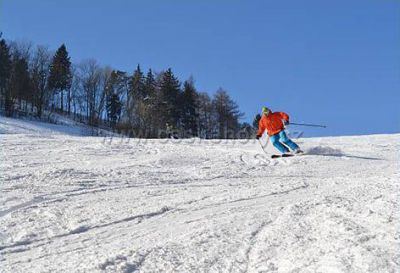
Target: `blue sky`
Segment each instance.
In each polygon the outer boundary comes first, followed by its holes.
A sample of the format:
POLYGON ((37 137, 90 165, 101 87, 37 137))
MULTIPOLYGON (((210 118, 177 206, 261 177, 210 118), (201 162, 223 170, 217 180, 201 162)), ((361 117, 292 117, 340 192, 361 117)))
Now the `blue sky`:
POLYGON ((400 1, 390 0, 285 1, 257 0, 242 1, 234 0, 182 0, 102 1, 0 0, 0 29, 6 39, 15 40, 24 39, 56 49, 61 43, 65 43, 74 63, 90 57, 97 59, 100 63, 131 72, 139 62, 145 70, 151 68, 157 71, 170 67, 182 81, 193 75, 198 90, 213 93, 220 87, 225 88, 238 103, 245 116, 245 121, 251 121, 264 105, 290 114, 292 122, 325 123, 328 129, 297 128, 305 131, 305 136, 324 135, 346 135, 400 132, 400 1))

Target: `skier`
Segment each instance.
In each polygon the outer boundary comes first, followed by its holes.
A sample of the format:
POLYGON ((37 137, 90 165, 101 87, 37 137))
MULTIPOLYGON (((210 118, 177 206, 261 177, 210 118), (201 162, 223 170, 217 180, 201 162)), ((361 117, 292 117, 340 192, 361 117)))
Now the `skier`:
POLYGON ((303 152, 298 145, 288 138, 284 130, 285 126, 289 124, 289 117, 286 113, 282 112, 272 112, 268 107, 262 107, 262 116, 259 122, 259 129, 257 134, 256 139, 259 139, 263 134, 266 129, 273 145, 282 153, 282 156, 289 156, 290 154, 288 147, 296 154, 304 153, 303 152))

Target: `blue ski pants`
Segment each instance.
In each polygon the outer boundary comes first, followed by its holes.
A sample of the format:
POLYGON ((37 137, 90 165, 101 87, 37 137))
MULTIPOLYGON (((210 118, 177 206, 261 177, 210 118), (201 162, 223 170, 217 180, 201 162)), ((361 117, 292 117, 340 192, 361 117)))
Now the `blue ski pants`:
POLYGON ((271 143, 282 153, 286 153, 289 152, 288 148, 285 146, 287 146, 292 150, 294 151, 300 147, 286 136, 285 130, 280 132, 274 135, 270 136, 271 143))

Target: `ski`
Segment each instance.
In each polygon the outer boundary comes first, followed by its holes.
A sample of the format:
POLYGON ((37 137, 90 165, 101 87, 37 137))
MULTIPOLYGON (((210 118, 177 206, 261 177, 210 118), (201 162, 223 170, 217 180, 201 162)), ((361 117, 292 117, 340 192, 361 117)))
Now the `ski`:
POLYGON ((291 157, 295 155, 292 154, 284 154, 280 155, 271 155, 271 158, 274 159, 284 157, 291 157))

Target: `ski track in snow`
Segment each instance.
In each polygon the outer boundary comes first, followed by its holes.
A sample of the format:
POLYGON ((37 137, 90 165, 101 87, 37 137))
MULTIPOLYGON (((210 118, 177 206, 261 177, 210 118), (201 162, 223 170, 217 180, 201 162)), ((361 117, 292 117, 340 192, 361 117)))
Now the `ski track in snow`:
POLYGON ((390 135, 302 139, 302 148, 306 151, 305 155, 288 158, 270 159, 261 149, 257 141, 182 141, 115 139, 69 135, 67 127, 47 126, 41 131, 41 124, 0 117, 0 143, 2 154, 0 166, 0 272, 400 272, 399 182, 398 153, 400 146, 400 134, 390 135))

